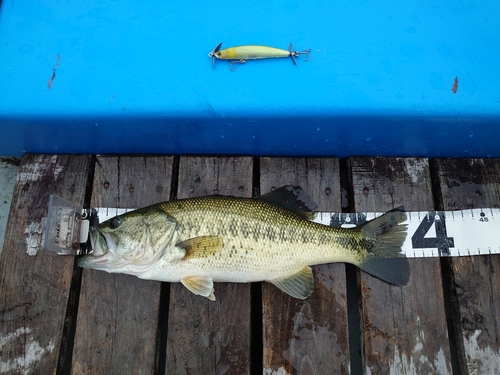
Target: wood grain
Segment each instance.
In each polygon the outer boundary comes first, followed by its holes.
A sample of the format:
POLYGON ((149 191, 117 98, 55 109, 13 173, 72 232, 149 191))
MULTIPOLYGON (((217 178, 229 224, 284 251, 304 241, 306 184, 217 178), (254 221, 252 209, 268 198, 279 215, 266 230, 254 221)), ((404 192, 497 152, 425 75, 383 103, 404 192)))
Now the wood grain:
MULTIPOLYGON (((408 285, 402 287, 391 285, 362 272, 360 274, 361 285, 362 325, 365 371, 369 374, 450 374, 452 370, 445 314, 440 259, 410 259, 411 276, 408 285)), ((404 204, 406 211, 429 210, 434 208, 428 160, 424 158, 351 158, 348 161, 351 176, 356 211, 386 211, 404 204)))
MULTIPOLYGON (((103 272, 84 268, 73 357, 72 374, 109 374, 113 373, 154 374, 158 369, 156 344, 158 339, 159 315, 160 282, 142 280, 133 276, 121 274, 110 274, 103 272)), ((128 157, 110 156, 98 156, 94 180, 91 207, 138 208, 169 199, 173 161, 173 157, 133 156, 128 157)))
MULTIPOLYGON (((330 264, 313 267, 315 278, 315 291, 306 301, 292 298, 268 283, 263 283, 263 322, 264 326, 263 339, 263 357, 264 373, 309 374, 349 374, 349 353, 347 323, 346 281, 345 264, 330 264)), ((284 185, 300 185, 315 201, 319 206, 319 210, 340 211, 341 198, 340 191, 339 163, 337 159, 261 158, 261 193, 265 194, 284 185)))
MULTIPOLYGON (((250 374, 250 284, 215 283, 215 302, 191 293, 179 283, 171 284, 171 290, 168 329, 166 373, 184 375, 193 374, 250 374)), ((179 171, 178 198, 184 198, 216 194, 243 197, 251 197, 252 189, 252 174, 253 162, 251 157, 181 157, 179 171)))
MULTIPOLYGON (((461 372, 465 374, 497 374, 500 368, 500 298, 500 255, 461 257, 449 258, 452 273, 449 281, 453 300, 452 315, 459 354, 458 358, 461 372)), ((460 209, 500 207, 500 159, 437 159, 432 162, 433 170, 436 174, 437 199, 440 203, 440 209, 451 210, 460 209)))
POLYGON ((61 256, 41 249, 50 194, 56 194, 63 198, 83 207, 86 187, 89 181, 92 157, 88 155, 71 156, 67 155, 41 155, 25 154, 22 159, 5 236, 4 248, 0 258, 0 372, 10 374, 55 374, 57 366, 74 262, 74 256, 61 256))

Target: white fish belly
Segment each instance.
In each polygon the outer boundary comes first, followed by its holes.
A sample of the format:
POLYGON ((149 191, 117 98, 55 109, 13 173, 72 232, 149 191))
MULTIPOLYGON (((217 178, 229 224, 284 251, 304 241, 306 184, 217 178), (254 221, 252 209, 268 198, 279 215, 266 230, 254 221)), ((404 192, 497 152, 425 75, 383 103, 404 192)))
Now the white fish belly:
POLYGON ((216 282, 251 282, 271 280, 292 275, 300 271, 304 266, 337 261, 341 261, 342 255, 336 256, 332 250, 324 246, 311 248, 303 247, 298 249, 294 246, 286 247, 271 243, 261 249, 256 249, 250 246, 240 246, 243 244, 234 244, 230 243, 214 256, 205 258, 194 258, 173 261, 165 258, 159 260, 157 265, 147 272, 139 277, 170 282, 178 282, 185 277, 194 276, 205 276, 210 277, 216 282))

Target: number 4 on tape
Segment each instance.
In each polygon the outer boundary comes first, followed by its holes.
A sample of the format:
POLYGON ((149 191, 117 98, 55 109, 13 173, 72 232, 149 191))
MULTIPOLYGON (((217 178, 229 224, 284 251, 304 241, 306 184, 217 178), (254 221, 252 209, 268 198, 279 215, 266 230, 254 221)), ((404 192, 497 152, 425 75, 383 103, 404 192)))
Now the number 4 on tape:
POLYGON ((454 247, 454 241, 453 237, 447 237, 446 222, 444 212, 436 212, 433 216, 431 212, 423 219, 411 238, 412 242, 412 247, 415 249, 420 249, 437 248, 440 256, 446 256, 450 255, 449 249, 454 247), (436 237, 426 237, 426 235, 434 224, 436 235, 436 237))

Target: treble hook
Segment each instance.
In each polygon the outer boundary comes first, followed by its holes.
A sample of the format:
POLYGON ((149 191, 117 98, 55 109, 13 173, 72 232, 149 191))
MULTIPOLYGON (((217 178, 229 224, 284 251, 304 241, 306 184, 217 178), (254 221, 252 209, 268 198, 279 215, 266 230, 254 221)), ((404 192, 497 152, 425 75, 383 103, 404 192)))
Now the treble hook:
POLYGON ((236 71, 236 68, 233 68, 233 64, 238 63, 242 64, 246 62, 246 60, 242 59, 240 60, 229 60, 229 62, 230 66, 229 66, 231 71, 236 71))
POLYGON ((298 66, 297 62, 295 58, 296 57, 300 56, 302 54, 307 54, 308 58, 305 60, 304 61, 306 62, 310 60, 310 55, 311 49, 306 49, 303 51, 302 52, 298 51, 293 51, 293 45, 291 42, 288 49, 289 53, 290 58, 291 56, 292 61, 295 66, 298 66))
POLYGON ((311 59, 310 58, 311 49, 306 49, 303 51, 296 51, 292 52, 293 56, 297 57, 302 54, 307 55, 307 59, 303 61, 306 62, 307 62, 311 59))

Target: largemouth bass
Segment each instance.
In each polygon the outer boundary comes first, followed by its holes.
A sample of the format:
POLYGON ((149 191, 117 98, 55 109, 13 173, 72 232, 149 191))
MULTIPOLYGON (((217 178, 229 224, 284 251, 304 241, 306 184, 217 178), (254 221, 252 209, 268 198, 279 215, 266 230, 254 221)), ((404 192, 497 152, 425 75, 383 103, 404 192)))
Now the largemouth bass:
POLYGON ((255 199, 215 196, 183 199, 156 204, 115 217, 90 229, 90 237, 94 252, 79 259, 78 266, 115 273, 126 273, 145 279, 169 282, 180 282, 193 293, 215 300, 212 282, 245 282, 268 281, 292 297, 306 299, 313 292, 314 280, 311 265, 339 262, 351 263, 372 275, 393 284, 404 285, 408 282, 410 273, 407 259, 401 252, 401 247, 406 237, 406 225, 397 225, 407 219, 406 215, 398 209, 389 212, 359 227, 348 229, 331 227, 310 221, 317 207, 308 195, 298 187, 286 186, 255 199))

